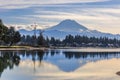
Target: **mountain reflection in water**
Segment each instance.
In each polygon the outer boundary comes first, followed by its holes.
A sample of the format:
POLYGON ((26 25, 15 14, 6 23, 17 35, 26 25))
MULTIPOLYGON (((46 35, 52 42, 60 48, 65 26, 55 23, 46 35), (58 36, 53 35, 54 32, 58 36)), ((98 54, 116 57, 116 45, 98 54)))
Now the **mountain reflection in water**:
MULTIPOLYGON (((37 68, 36 70, 36 65, 39 65, 39 68, 46 67, 48 67, 44 65, 50 64, 47 66, 51 66, 54 65, 55 69, 59 70, 66 73, 70 73, 75 71, 87 64, 87 63, 94 62, 102 60, 107 60, 115 58, 120 58, 120 53, 118 52, 73 52, 58 50, 49 50, 45 51, 0 51, 0 78, 1 76, 0 80, 2 79, 2 75, 5 71, 10 70, 14 70, 14 68, 19 67, 17 68, 21 67, 18 65, 23 65, 26 60, 28 64, 24 64, 27 65, 31 63, 31 60, 33 64, 31 65, 34 65, 30 67, 32 67, 34 72, 38 72, 37 68)), ((33 78, 32 80, 34 80, 33 78)))

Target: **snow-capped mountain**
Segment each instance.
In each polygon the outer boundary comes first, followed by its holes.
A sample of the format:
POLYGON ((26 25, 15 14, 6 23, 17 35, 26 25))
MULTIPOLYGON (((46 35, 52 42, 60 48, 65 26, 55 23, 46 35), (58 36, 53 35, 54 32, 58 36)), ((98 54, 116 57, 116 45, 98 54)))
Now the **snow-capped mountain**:
MULTIPOLYGON (((69 35, 70 34, 74 36, 74 35, 78 35, 92 37, 102 37, 115 38, 120 39, 120 35, 114 35, 109 33, 105 33, 95 30, 91 30, 82 25, 81 25, 75 21, 73 20, 68 20, 70 19, 66 20, 65 20, 59 23, 59 24, 45 30, 44 31, 44 36, 53 37, 61 39, 64 39, 66 35, 69 35)), ((23 36, 23 34, 26 35, 33 35, 34 34, 34 30, 30 31, 23 30, 19 30, 19 31, 23 36)), ((36 30, 37 36, 40 32, 40 30, 36 30)))
POLYGON ((88 30, 87 28, 82 25, 78 24, 76 21, 72 20, 68 20, 70 19, 66 20, 65 20, 59 23, 59 24, 48 29, 46 30, 55 30, 67 32, 78 32, 88 30))

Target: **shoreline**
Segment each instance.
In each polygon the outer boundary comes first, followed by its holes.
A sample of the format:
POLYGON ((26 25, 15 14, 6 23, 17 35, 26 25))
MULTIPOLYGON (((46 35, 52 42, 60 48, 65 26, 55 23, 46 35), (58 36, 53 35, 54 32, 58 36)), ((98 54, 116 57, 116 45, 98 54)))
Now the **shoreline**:
POLYGON ((15 47, 0 47, 0 51, 6 51, 4 50, 9 51, 15 50, 13 51, 22 50, 46 50, 48 48, 42 47, 38 48, 40 47, 36 47, 24 46, 20 47, 22 46, 18 47, 19 46, 15 47))
POLYGON ((63 51, 67 52, 71 51, 69 52, 120 52, 120 48, 93 48, 91 47, 87 48, 81 47, 83 48, 72 48, 62 49, 63 51))
POLYGON ((24 46, 20 47, 22 46, 18 47, 0 47, 0 51, 10 51, 14 50, 12 51, 23 50, 62 50, 67 52, 71 51, 69 52, 120 52, 120 48, 109 48, 95 47, 96 48, 92 47, 47 47, 49 48, 45 47, 36 47, 24 46))

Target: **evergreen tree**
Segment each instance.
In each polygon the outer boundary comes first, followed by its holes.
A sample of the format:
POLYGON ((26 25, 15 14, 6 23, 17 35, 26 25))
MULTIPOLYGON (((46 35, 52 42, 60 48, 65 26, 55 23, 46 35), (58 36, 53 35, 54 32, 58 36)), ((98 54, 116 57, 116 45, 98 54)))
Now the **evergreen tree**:
POLYGON ((29 45, 31 44, 31 36, 29 35, 27 35, 26 38, 25 42, 26 41, 25 43, 29 45))
POLYGON ((50 45, 50 41, 48 37, 47 37, 45 41, 47 42, 45 42, 48 47, 50 45))
POLYGON ((10 45, 11 47, 11 45, 16 43, 20 41, 21 37, 20 33, 17 31, 15 31, 14 27, 10 27, 10 29, 8 29, 8 30, 4 36, 4 41, 5 43, 10 45))
POLYGON ((17 30, 14 34, 14 38, 13 43, 15 43, 15 44, 21 40, 21 36, 19 32, 17 30))
POLYGON ((45 40, 42 34, 42 32, 40 32, 40 35, 38 37, 37 42, 39 46, 45 46, 45 40))
POLYGON ((1 19, 0 20, 0 42, 4 41, 5 38, 4 37, 8 29, 3 23, 1 19))
POLYGON ((21 42, 25 43, 26 41, 26 36, 24 34, 21 38, 21 42))
POLYGON ((55 39, 54 37, 51 37, 50 43, 52 46, 56 46, 55 39))

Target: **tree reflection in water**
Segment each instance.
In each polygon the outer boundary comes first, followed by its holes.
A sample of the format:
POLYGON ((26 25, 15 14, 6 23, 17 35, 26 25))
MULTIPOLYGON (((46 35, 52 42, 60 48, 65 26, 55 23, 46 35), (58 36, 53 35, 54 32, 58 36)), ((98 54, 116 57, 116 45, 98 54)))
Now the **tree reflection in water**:
POLYGON ((91 58, 91 59, 98 58, 104 59, 115 58, 119 58, 120 56, 120 52, 63 52, 63 54, 64 54, 66 58, 70 59, 75 58, 75 59, 79 59, 82 58, 80 59, 91 58))
POLYGON ((10 68, 8 69, 13 69, 15 64, 15 66, 18 66, 19 65, 20 59, 20 58, 16 53, 8 51, 4 51, 0 52, 0 77, 2 73, 5 69, 10 68))
POLYGON ((8 69, 12 69, 15 67, 13 66, 18 66, 20 62, 21 59, 20 56, 25 57, 26 55, 26 58, 29 58, 30 55, 32 58, 32 59, 34 66, 34 72, 35 70, 35 61, 38 60, 39 60, 40 64, 42 60, 44 55, 44 51, 0 51, 0 77, 1 75, 5 69, 10 68, 8 69))
MULTIPOLYGON (((89 62, 86 60, 92 61, 96 61, 105 59, 118 58, 120 57, 120 53, 118 52, 71 52, 67 51, 66 53, 66 51, 62 52, 62 50, 49 50, 47 51, 0 51, 0 77, 1 75, 5 69, 10 68, 8 69, 13 69, 15 65, 16 66, 19 66, 20 60, 22 60, 22 58, 27 59, 29 59, 33 61, 34 67, 34 72, 35 70, 35 62, 38 61, 39 61, 40 66, 42 61, 42 60, 46 60, 46 57, 50 58, 50 57, 54 58, 52 57, 56 57, 57 54, 57 58, 55 58, 55 61, 57 61, 59 56, 62 55, 62 57, 65 57, 65 59, 80 59, 81 61, 84 60, 83 63, 89 62)), ((51 62, 50 59, 49 60, 48 58, 49 62, 51 62)), ((58 59, 62 59, 64 58, 60 58, 58 59)), ((57 63, 56 65, 58 65, 57 63)))

